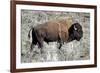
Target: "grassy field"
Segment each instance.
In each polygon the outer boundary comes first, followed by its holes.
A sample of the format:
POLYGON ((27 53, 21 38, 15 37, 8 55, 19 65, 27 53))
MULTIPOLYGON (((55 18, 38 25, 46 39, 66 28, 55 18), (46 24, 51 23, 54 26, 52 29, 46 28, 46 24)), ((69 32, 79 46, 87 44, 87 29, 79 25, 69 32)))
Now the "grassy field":
POLYGON ((60 61, 64 61, 81 60, 86 60, 90 58, 90 15, 89 13, 77 12, 63 12, 47 11, 42 11, 26 10, 21 10, 21 62, 24 63, 29 63, 33 62, 31 63, 40 62, 49 62, 60 61), (64 43, 64 44, 60 50, 57 47, 57 42, 53 42, 49 43, 49 45, 44 42, 44 48, 42 49, 43 53, 39 53, 41 50, 37 47, 39 46, 34 46, 36 47, 32 49, 34 50, 30 52, 29 53, 31 42, 32 39, 29 39, 28 37, 28 33, 31 27, 33 27, 41 24, 42 26, 42 23, 46 23, 45 22, 53 19, 57 19, 58 18, 70 18, 68 19, 72 21, 72 23, 78 22, 82 25, 83 31, 83 36, 81 40, 79 41, 77 41, 75 40, 69 43, 64 43))

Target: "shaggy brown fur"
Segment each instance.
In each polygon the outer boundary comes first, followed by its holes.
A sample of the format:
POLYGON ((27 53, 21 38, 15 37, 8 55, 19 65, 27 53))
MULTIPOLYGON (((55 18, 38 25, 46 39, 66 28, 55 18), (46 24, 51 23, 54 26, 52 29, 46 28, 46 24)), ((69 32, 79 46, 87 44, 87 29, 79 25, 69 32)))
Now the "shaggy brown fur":
MULTIPOLYGON (((32 50, 32 46, 37 44, 38 43, 40 48, 43 47, 43 41, 48 42, 46 43, 56 41, 59 43, 60 43, 59 50, 61 47, 63 42, 68 42, 69 39, 71 41, 77 38, 76 36, 78 35, 78 39, 80 39, 82 36, 79 35, 83 35, 83 32, 80 24, 79 23, 75 23, 75 25, 79 25, 78 26, 80 30, 81 29, 82 34, 78 34, 78 33, 75 29, 75 36, 74 33, 74 27, 71 27, 72 26, 72 22, 70 20, 64 19, 54 19, 56 20, 51 20, 47 22, 46 22, 43 24, 36 26, 33 28, 32 29, 32 43, 31 48, 32 50), (69 33, 69 29, 71 28, 71 30, 69 33)), ((78 27, 75 26, 75 27, 76 28, 78 27)))

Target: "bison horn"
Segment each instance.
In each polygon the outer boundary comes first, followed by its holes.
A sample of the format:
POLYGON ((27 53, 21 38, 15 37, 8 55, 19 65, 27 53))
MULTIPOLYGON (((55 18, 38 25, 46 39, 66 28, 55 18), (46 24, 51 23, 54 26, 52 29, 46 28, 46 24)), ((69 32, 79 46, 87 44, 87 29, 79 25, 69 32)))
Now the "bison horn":
POLYGON ((77 30, 77 28, 74 24, 74 30, 77 30))

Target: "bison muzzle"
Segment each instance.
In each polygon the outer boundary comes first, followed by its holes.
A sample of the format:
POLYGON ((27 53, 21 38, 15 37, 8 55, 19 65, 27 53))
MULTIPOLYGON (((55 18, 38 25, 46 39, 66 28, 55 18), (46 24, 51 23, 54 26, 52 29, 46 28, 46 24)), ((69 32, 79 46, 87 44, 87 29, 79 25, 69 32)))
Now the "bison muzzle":
POLYGON ((38 25, 30 29, 29 32, 28 37, 30 37, 30 32, 32 29, 32 39, 31 48, 32 50, 33 46, 38 44, 38 47, 41 48, 43 47, 43 41, 47 42, 47 43, 51 42, 55 42, 55 41, 59 43, 60 45, 59 44, 59 49, 60 49, 63 43, 66 42, 67 42, 67 43, 72 41, 75 40, 80 41, 80 40, 83 36, 83 32, 82 27, 79 23, 75 23, 71 24, 71 22, 69 25, 68 21, 64 20, 56 20, 54 21, 55 20, 46 22, 43 24, 38 25))

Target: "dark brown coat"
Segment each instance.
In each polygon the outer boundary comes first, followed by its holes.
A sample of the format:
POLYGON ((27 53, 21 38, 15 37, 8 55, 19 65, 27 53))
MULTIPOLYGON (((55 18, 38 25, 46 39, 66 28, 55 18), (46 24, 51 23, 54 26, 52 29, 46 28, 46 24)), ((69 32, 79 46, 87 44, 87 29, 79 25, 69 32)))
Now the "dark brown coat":
POLYGON ((73 26, 74 24, 72 25, 71 21, 64 19, 55 19, 57 20, 53 20, 43 23, 45 24, 41 24, 37 26, 36 25, 33 29, 32 27, 32 43, 31 48, 32 50, 32 46, 37 44, 38 43, 40 48, 44 47, 43 46, 43 41, 48 42, 46 43, 56 41, 59 43, 60 43, 59 50, 61 47, 63 42, 67 42, 71 41, 75 39, 77 40, 76 37, 77 39, 76 35, 78 35, 79 40, 83 35, 84 34, 83 33, 81 25, 79 23, 75 23, 76 26, 77 24, 80 30, 81 29, 80 33, 81 32, 83 34, 76 34, 77 33, 76 31, 74 36, 73 32, 74 34, 74 28, 78 28, 73 26))

